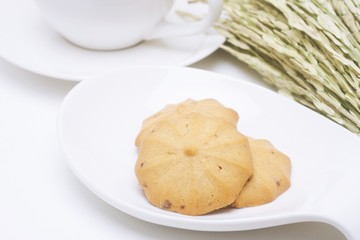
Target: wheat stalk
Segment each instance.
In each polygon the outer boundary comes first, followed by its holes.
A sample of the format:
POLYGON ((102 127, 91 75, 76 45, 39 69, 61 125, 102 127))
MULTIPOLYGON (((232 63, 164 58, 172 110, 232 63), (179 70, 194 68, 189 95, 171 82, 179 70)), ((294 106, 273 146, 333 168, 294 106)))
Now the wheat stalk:
POLYGON ((360 3, 354 0, 226 0, 222 17, 215 27, 228 38, 222 48, 260 73, 265 81, 277 87, 280 91, 292 96, 297 101, 309 107, 342 125, 355 133, 360 134, 360 35, 360 3))

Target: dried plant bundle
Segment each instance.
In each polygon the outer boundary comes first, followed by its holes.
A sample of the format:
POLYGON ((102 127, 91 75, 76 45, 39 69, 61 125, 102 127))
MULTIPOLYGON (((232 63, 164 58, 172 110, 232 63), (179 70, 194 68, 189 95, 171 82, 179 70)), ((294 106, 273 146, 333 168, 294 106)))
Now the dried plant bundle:
POLYGON ((265 81, 275 86, 280 91, 289 95, 294 99, 335 121, 355 133, 360 134, 360 2, 353 0, 226 0, 223 13, 216 27, 228 39, 222 48, 260 73, 265 81))

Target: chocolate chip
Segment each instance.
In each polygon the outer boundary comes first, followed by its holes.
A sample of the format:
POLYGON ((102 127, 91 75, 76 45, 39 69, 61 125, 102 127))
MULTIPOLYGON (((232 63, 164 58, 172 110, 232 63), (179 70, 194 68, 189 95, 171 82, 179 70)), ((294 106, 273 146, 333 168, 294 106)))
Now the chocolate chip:
POLYGON ((169 200, 165 200, 162 205, 162 208, 165 209, 170 209, 172 205, 172 204, 169 200))
POLYGON ((276 180, 276 186, 279 187, 280 187, 281 184, 279 180, 276 180))

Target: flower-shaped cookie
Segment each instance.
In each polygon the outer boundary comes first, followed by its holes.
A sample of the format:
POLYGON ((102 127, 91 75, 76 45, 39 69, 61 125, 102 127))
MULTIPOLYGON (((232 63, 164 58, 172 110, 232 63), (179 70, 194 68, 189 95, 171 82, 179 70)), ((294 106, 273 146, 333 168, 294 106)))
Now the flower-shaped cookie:
POLYGON ((148 199, 155 206, 172 211, 189 215, 201 215, 230 205, 235 201, 244 185, 252 174, 253 169, 249 146, 247 137, 238 132, 232 124, 220 118, 206 116, 197 112, 193 112, 178 117, 160 121, 154 124, 151 131, 144 137, 139 148, 139 154, 135 168, 136 176, 148 199))

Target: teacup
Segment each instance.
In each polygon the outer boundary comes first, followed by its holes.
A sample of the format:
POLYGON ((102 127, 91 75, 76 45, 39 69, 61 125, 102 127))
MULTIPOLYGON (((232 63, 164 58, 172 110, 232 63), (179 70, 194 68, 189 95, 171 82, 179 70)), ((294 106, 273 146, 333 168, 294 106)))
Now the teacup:
MULTIPOLYGON (((201 33, 211 27, 220 15, 223 3, 223 0, 208 0, 209 9, 206 17, 199 22, 178 24, 180 23, 172 23, 165 20, 173 5, 175 0, 35 0, 40 9, 51 26, 59 33, 69 41, 79 46, 90 49, 101 50, 111 50, 127 48, 135 45, 145 40, 183 36, 201 33)), ((188 1, 186 0, 176 0, 178 1, 188 1)))

